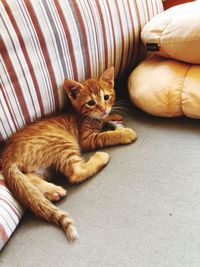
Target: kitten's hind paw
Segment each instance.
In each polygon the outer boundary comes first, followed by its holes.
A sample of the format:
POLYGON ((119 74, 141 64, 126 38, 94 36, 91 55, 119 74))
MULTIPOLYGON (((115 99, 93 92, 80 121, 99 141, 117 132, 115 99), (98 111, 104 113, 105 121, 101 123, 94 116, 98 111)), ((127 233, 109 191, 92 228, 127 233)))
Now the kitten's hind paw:
POLYGON ((97 157, 100 163, 101 161, 102 165, 106 165, 109 161, 109 154, 105 152, 96 152, 94 156, 95 156, 96 159, 97 157))
POLYGON ((53 184, 49 183, 47 187, 46 185, 44 192, 44 195, 48 200, 53 201, 58 201, 62 198, 66 196, 67 192, 65 189, 60 186, 57 186, 53 184))

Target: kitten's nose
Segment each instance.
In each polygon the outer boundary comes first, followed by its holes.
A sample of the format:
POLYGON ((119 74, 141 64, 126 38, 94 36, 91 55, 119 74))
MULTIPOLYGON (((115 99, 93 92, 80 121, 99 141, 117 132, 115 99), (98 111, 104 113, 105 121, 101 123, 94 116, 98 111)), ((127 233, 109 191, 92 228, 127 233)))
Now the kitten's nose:
POLYGON ((105 113, 106 109, 101 106, 99 106, 98 109, 103 113, 105 113))

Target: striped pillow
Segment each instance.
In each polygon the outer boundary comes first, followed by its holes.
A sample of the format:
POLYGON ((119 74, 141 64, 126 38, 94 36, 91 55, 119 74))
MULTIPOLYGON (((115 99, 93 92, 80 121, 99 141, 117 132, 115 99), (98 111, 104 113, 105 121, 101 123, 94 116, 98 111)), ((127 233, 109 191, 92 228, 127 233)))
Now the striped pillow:
MULTIPOLYGON (((160 0, 76 0, 50 0, 46 1, 34 0, 0 0, 0 7, 0 124, 0 143, 4 141, 23 126, 43 116, 55 113, 64 107, 65 100, 62 85, 65 77, 70 79, 81 80, 99 75, 110 65, 115 66, 115 73, 116 77, 129 72, 144 57, 145 52, 140 40, 140 30, 154 16, 164 9, 160 0)), ((16 226, 22 213, 21 209, 8 192, 1 177, 0 206, 4 213, 0 212, 0 233, 1 245, 5 242, 16 226)))
POLYGON ((145 55, 139 39, 141 27, 162 9, 161 0, 128 0, 124 1, 118 0, 78 0, 74 1, 54 0, 43 1, 37 0, 22 1, 18 0, 1 0, 0 5, 0 33, 1 37, 0 42, 0 136, 0 141, 5 140, 11 135, 26 124, 46 115, 54 113, 64 107, 64 99, 62 85, 65 77, 81 81, 86 78, 101 74, 110 64, 115 66, 116 76, 128 72, 145 55))
POLYGON ((2 174, 0 172, 0 250, 4 245, 7 241, 10 236, 17 226, 21 217, 22 217, 23 212, 22 208, 12 196, 10 192, 6 187, 2 174))

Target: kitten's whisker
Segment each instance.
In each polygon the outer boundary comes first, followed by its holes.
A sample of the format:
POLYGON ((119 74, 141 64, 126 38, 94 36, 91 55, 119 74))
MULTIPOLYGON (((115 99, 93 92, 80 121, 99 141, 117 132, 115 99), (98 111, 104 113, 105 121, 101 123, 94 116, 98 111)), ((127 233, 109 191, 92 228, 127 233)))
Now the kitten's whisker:
POLYGON ((88 124, 89 125, 92 123, 95 127, 97 125, 97 121, 96 118, 90 115, 85 119, 85 120, 82 126, 83 127, 84 127, 88 124))
POLYGON ((124 110, 129 111, 129 107, 120 105, 113 105, 113 108, 121 110, 124 110))
POLYGON ((124 102, 116 102, 112 105, 115 106, 128 106, 128 103, 124 102))
POLYGON ((125 102, 116 102, 112 105, 115 106, 127 106, 129 105, 125 102))
POLYGON ((121 114, 121 111, 118 109, 114 107, 113 107, 111 111, 111 113, 117 113, 121 114))
POLYGON ((83 122, 82 127, 83 129, 87 123, 88 123, 90 118, 88 117, 86 117, 83 122))
POLYGON ((129 108, 123 107, 113 107, 116 109, 120 110, 129 111, 129 108))
POLYGON ((85 120, 82 126, 83 127, 84 127, 88 124, 89 125, 93 119, 92 116, 88 116, 85 120))
POLYGON ((127 101, 123 100, 118 100, 116 101, 115 102, 115 103, 126 104, 127 104, 127 101))
POLYGON ((112 110, 112 112, 115 112, 120 114, 121 115, 125 114, 126 115, 127 115, 129 110, 127 109, 125 109, 121 107, 113 107, 112 110))

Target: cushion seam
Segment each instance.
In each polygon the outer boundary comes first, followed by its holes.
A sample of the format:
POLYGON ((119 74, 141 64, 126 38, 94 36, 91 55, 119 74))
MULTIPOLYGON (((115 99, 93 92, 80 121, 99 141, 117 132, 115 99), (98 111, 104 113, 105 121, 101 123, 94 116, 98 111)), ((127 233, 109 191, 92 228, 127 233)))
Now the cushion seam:
POLYGON ((170 22, 166 25, 164 29, 161 33, 160 37, 159 38, 159 43, 161 47, 161 39, 163 35, 163 33, 169 25, 171 23, 171 19, 170 22))
POLYGON ((190 40, 186 41, 174 42, 162 42, 162 44, 179 44, 183 43, 196 42, 200 42, 200 39, 196 40, 190 40))
POLYGON ((183 94, 185 93, 184 86, 187 75, 193 65, 191 63, 188 69, 187 69, 185 73, 185 77, 183 79, 182 84, 182 88, 181 92, 182 90, 181 97, 181 109, 183 114, 185 115, 183 109, 183 94))

